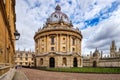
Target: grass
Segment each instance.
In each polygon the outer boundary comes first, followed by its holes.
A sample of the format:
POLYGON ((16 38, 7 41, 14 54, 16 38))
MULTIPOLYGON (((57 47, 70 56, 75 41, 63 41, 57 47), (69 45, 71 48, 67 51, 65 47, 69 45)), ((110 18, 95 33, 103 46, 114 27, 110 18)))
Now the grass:
POLYGON ((117 74, 115 73, 120 74, 120 68, 44 68, 46 69, 41 69, 44 70, 50 71, 61 72, 67 72, 80 73, 104 73, 115 74, 117 74))

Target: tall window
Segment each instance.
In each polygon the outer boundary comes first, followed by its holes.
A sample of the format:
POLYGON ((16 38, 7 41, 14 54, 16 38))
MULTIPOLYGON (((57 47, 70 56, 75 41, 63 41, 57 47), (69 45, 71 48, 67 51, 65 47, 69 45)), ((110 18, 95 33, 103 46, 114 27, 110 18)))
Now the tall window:
POLYGON ((63 47, 63 51, 65 51, 65 47, 63 47))
POLYGON ((44 52, 44 48, 42 48, 42 52, 44 52))
POLYGON ((76 39, 72 38, 72 45, 75 45, 75 40, 76 39))
POLYGON ((66 66, 67 65, 67 61, 66 58, 63 58, 63 65, 66 66))
POLYGON ((54 42, 54 37, 51 37, 51 43, 53 46, 54 42))
POLYGON ((25 58, 25 60, 28 60, 28 58, 25 58))
POLYGON ((72 48, 73 53, 75 50, 75 48, 72 48))
POLYGON ((40 65, 43 65, 43 58, 41 58, 40 61, 40 65))

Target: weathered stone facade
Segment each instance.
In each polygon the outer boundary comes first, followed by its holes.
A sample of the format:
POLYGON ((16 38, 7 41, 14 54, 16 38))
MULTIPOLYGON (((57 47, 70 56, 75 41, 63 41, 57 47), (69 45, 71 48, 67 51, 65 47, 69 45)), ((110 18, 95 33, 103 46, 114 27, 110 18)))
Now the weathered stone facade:
POLYGON ((15 10, 15 0, 0 0, 0 73, 1 75, 1 70, 3 72, 5 71, 7 70, 3 70, 3 71, 2 70, 3 69, 2 67, 6 66, 13 67, 14 63, 15 46, 15 45, 14 41, 16 40, 12 40, 15 38, 14 33, 16 29, 15 23, 16 19, 15 10))
POLYGON ((44 25, 42 29, 39 29, 36 33, 34 37, 35 41, 35 47, 36 59, 36 63, 37 67, 43 67, 41 66, 48 67, 82 67, 82 63, 81 50, 81 44, 82 38, 81 31, 78 29, 74 29, 72 24, 70 20, 68 19, 67 15, 61 12, 61 9, 59 5, 57 5, 55 9, 55 12, 51 14, 51 15, 47 20, 46 24, 44 25))
POLYGON ((30 67, 34 66, 34 52, 28 51, 23 51, 17 50, 15 56, 15 62, 16 66, 21 66, 30 67))
POLYGON ((112 43, 110 47, 110 56, 106 57, 102 57, 102 51, 101 53, 96 49, 94 53, 92 53, 94 54, 90 53, 90 56, 86 57, 83 58, 83 66, 86 67, 120 67, 120 48, 118 52, 116 50, 115 41, 112 41, 112 43))

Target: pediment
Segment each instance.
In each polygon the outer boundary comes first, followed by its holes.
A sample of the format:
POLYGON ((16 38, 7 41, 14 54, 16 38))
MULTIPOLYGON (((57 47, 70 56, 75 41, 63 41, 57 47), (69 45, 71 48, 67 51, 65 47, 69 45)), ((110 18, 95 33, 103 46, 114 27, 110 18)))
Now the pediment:
POLYGON ((77 53, 73 53, 72 56, 79 56, 81 55, 77 53))

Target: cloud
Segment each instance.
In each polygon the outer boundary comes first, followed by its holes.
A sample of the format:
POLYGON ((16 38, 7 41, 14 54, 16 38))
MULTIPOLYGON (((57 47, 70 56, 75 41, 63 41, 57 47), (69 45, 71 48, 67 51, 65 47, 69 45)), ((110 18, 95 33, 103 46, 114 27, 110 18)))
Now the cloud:
POLYGON ((120 35, 119 36, 120 28, 120 15, 117 15, 120 13, 120 9, 119 8, 114 12, 112 13, 111 17, 110 17, 107 19, 100 22, 99 23, 99 24, 93 27, 88 28, 84 30, 83 31, 83 36, 84 34, 86 39, 88 36, 88 41, 87 39, 85 46, 83 46, 89 49, 92 49, 97 47, 102 50, 106 50, 109 51, 110 45, 112 40, 115 40, 117 44, 118 49, 120 46, 120 45, 118 45, 120 42, 120 37, 119 39, 120 35))
POLYGON ((54 11, 56 4, 59 4, 61 7, 63 12, 68 15, 68 16, 73 23, 73 24, 76 29, 77 26, 80 30, 81 29, 83 37, 82 44, 82 54, 87 54, 91 51, 95 51, 93 50, 97 47, 99 49, 104 51, 104 53, 108 53, 109 52, 109 48, 112 40, 115 40, 116 42, 117 47, 120 47, 120 34, 119 36, 120 28, 120 1, 118 0, 49 0, 16 0, 16 26, 21 35, 20 40, 16 42, 17 44, 15 49, 20 48, 22 51, 24 48, 28 50, 31 49, 34 51, 34 40, 33 38, 35 33, 39 28, 43 27, 43 25, 46 21, 46 20, 54 11))

